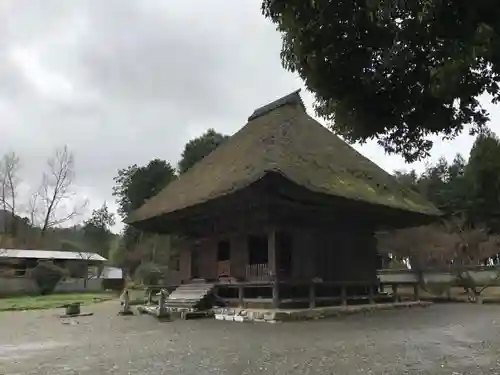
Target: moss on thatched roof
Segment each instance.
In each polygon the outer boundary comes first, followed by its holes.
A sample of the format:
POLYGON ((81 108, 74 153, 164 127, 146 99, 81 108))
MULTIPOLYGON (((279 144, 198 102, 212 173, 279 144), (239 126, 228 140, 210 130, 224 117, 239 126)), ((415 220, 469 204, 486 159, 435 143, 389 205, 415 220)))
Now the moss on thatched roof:
POLYGON ((288 179, 312 191, 428 215, 439 215, 439 211, 429 202, 420 195, 398 183, 395 178, 359 153, 307 114, 298 93, 298 91, 258 109, 251 115, 247 124, 218 148, 199 162, 177 180, 172 182, 130 216, 129 222, 133 223, 176 211, 237 191, 260 179, 269 172, 278 172, 288 179))

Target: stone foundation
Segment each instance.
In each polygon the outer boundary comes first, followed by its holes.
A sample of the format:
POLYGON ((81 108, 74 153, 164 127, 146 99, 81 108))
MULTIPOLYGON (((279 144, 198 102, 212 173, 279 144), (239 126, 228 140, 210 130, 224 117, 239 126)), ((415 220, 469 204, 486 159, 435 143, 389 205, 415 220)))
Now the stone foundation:
POLYGON ((223 320, 241 322, 253 321, 254 322, 264 322, 273 323, 283 321, 312 320, 358 313, 363 313, 381 310, 387 310, 401 308, 424 307, 430 306, 433 303, 422 301, 410 301, 406 302, 358 305, 350 306, 340 306, 324 307, 309 309, 296 309, 292 310, 280 309, 254 309, 226 308, 228 307, 214 309, 214 315, 217 320, 223 320))

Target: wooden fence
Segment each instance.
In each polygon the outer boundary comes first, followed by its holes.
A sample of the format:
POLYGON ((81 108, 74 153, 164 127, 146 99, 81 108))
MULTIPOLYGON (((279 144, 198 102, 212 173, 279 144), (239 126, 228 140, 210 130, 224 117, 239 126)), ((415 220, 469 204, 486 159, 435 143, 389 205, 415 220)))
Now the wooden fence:
POLYGON ((500 266, 494 266, 469 266, 457 267, 454 269, 449 268, 433 269, 424 270, 418 273, 409 269, 384 269, 378 271, 378 277, 381 282, 402 283, 417 283, 422 282, 425 284, 446 284, 460 286, 462 282, 458 276, 465 273, 477 286, 496 286, 500 285, 500 266))

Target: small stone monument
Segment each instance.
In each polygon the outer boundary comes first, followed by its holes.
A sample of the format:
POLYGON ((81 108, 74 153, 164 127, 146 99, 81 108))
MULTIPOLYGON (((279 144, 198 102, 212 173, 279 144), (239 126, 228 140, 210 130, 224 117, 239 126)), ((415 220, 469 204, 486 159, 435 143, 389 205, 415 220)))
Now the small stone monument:
POLYGON ((81 311, 80 307, 80 303, 70 303, 65 306, 65 312, 67 316, 75 316, 80 315, 81 311))
POLYGON ((131 308, 130 307, 130 298, 129 294, 128 289, 124 289, 124 290, 120 298, 121 300, 121 308, 118 315, 124 316, 128 315, 132 315, 134 314, 131 308))
POLYGON ((86 316, 91 316, 94 314, 92 313, 82 313, 80 308, 81 302, 72 302, 61 306, 60 307, 65 309, 65 313, 62 315, 60 315, 60 318, 70 318, 86 316))
POLYGON ((161 289, 159 298, 159 302, 156 316, 159 320, 168 319, 170 318, 170 315, 166 307, 166 299, 168 295, 168 291, 164 289, 161 289))

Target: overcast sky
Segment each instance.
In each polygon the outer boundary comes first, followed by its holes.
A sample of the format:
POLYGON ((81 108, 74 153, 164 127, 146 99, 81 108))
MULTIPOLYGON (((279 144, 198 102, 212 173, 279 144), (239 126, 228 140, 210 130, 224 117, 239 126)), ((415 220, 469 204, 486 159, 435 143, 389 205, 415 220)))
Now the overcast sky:
MULTIPOLYGON (((273 25, 260 14, 260 0, 184 0, 180 1, 166 0, 87 0, 0 0, 0 124, 2 137, 0 152, 16 151, 22 160, 22 175, 28 186, 38 184, 44 163, 55 147, 67 144, 74 153, 76 161, 76 187, 79 195, 88 197, 93 209, 106 201, 115 209, 111 190, 117 170, 134 163, 143 164, 154 158, 162 158, 176 165, 185 142, 212 127, 221 133, 232 134, 240 128, 254 109, 303 86, 298 78, 282 69, 279 56, 281 40, 273 25)), ((410 167, 398 157, 386 155, 375 143, 356 148, 388 171, 410 167)), ((468 155, 473 140, 466 133, 452 142, 436 142, 431 161, 442 155, 450 159, 458 152, 468 155)), ((500 111, 484 101, 492 116, 492 129, 496 130, 500 111)), ((311 113, 312 95, 303 92, 303 98, 311 113)), ((413 166, 420 170, 423 164, 419 163, 413 166)))

